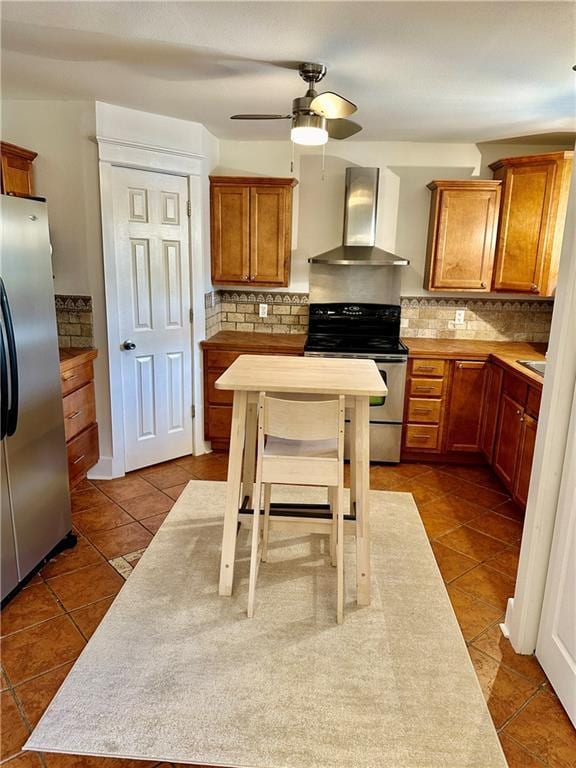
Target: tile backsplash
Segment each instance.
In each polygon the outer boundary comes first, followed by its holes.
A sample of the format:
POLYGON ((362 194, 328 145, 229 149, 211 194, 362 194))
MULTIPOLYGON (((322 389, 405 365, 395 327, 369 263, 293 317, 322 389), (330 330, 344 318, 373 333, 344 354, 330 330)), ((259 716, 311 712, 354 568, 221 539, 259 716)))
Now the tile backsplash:
POLYGON ((81 347, 93 347, 93 328, 92 299, 88 296, 55 295, 55 300, 57 324, 58 328, 58 343, 60 348, 81 347))
MULTIPOLYGON (((419 337, 548 342, 553 306, 553 302, 529 299, 465 299, 414 297, 405 296, 401 300, 401 335, 406 338, 419 337), (455 310, 464 310, 464 321, 460 324, 455 322, 455 310)), ((237 291, 211 291, 205 295, 207 338, 222 330, 248 331, 272 333, 306 333, 308 321, 308 295, 304 293, 237 291), (268 305, 268 318, 258 317, 258 306, 261 302, 268 305)))

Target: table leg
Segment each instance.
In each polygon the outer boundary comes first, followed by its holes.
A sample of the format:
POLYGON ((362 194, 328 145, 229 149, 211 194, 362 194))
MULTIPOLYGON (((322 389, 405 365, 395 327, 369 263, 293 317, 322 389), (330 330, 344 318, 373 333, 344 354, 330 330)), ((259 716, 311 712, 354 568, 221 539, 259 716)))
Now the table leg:
POLYGON ((222 544, 219 590, 220 595, 228 596, 232 594, 239 502, 241 483, 243 450, 245 439, 247 392, 236 390, 234 395, 226 495, 226 504, 224 512, 224 522, 222 544))
POLYGON ((370 460, 369 459, 369 399, 365 397, 357 397, 355 402, 354 431, 355 453, 354 459, 355 471, 356 515, 357 581, 357 605, 369 605, 371 580, 370 561, 369 512, 368 501, 370 460))
POLYGON ((251 402, 249 400, 247 406, 246 425, 245 429, 246 433, 244 449, 244 454, 242 478, 242 500, 248 496, 248 500, 247 507, 252 507, 253 488, 255 473, 256 452, 257 442, 258 410, 258 405, 257 401, 251 402))
POLYGON ((349 511, 351 516, 355 517, 356 485, 356 407, 355 398, 350 407, 350 429, 349 446, 350 456, 349 460, 350 478, 350 506, 349 511))

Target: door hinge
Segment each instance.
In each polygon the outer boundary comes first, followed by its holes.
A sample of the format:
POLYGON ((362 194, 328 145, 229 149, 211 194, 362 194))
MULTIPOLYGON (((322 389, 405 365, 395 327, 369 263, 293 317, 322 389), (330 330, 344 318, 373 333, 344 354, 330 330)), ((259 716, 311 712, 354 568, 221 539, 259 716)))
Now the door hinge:
POLYGON ((192 207, 191 202, 192 201, 188 200, 186 205, 187 215, 189 217, 191 217, 192 213, 192 207))
POLYGON ((195 405, 192 405, 191 408, 191 412, 193 420, 195 417, 195 405))
POLYGON ((190 308, 189 313, 189 322, 192 323, 193 323, 194 317, 194 313, 192 308, 190 308))

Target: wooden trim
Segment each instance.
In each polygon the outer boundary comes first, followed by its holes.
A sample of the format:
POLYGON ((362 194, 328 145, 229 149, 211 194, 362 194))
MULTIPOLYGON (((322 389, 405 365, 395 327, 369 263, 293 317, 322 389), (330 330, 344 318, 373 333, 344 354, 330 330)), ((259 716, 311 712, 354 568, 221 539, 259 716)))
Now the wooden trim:
POLYGON ((293 187, 298 184, 298 180, 294 178, 290 177, 231 176, 222 176, 210 175, 209 178, 211 183, 215 185, 250 186, 282 186, 293 187))
POLYGON ((63 373, 92 360, 96 359, 98 355, 98 350, 93 348, 88 349, 80 348, 59 349, 60 359, 60 372, 63 373))
POLYGON ((551 162, 555 162, 573 159, 574 151, 559 151, 561 152, 546 153, 534 155, 511 157, 501 159, 490 164, 489 167, 492 171, 496 171, 502 168, 509 167, 527 166, 539 164, 547 164, 551 162))
POLYGON ((30 162, 32 162, 38 155, 38 153, 7 142, 1 141, 0 144, 0 152, 2 155, 7 154, 20 157, 30 162))
POLYGON ((502 182, 498 180, 467 179, 461 180, 450 179, 448 180, 442 180, 433 180, 427 184, 427 188, 433 191, 437 189, 468 189, 492 191, 496 190, 501 186, 502 182))

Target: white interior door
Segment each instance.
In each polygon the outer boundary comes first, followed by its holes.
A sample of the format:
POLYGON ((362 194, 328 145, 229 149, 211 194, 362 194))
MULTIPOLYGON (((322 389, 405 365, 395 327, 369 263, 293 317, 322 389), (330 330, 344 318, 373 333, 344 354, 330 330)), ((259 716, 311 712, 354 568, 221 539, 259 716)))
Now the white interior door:
POLYGON ((178 176, 116 167, 114 171, 113 192, 120 337, 116 340, 122 351, 122 374, 126 471, 168 460, 192 452, 192 336, 190 308, 190 268, 186 178, 178 176))
POLYGON ((576 495, 576 396, 575 392, 558 506, 555 525, 536 651, 536 655, 550 680, 555 691, 575 726, 576 722, 576 495))

